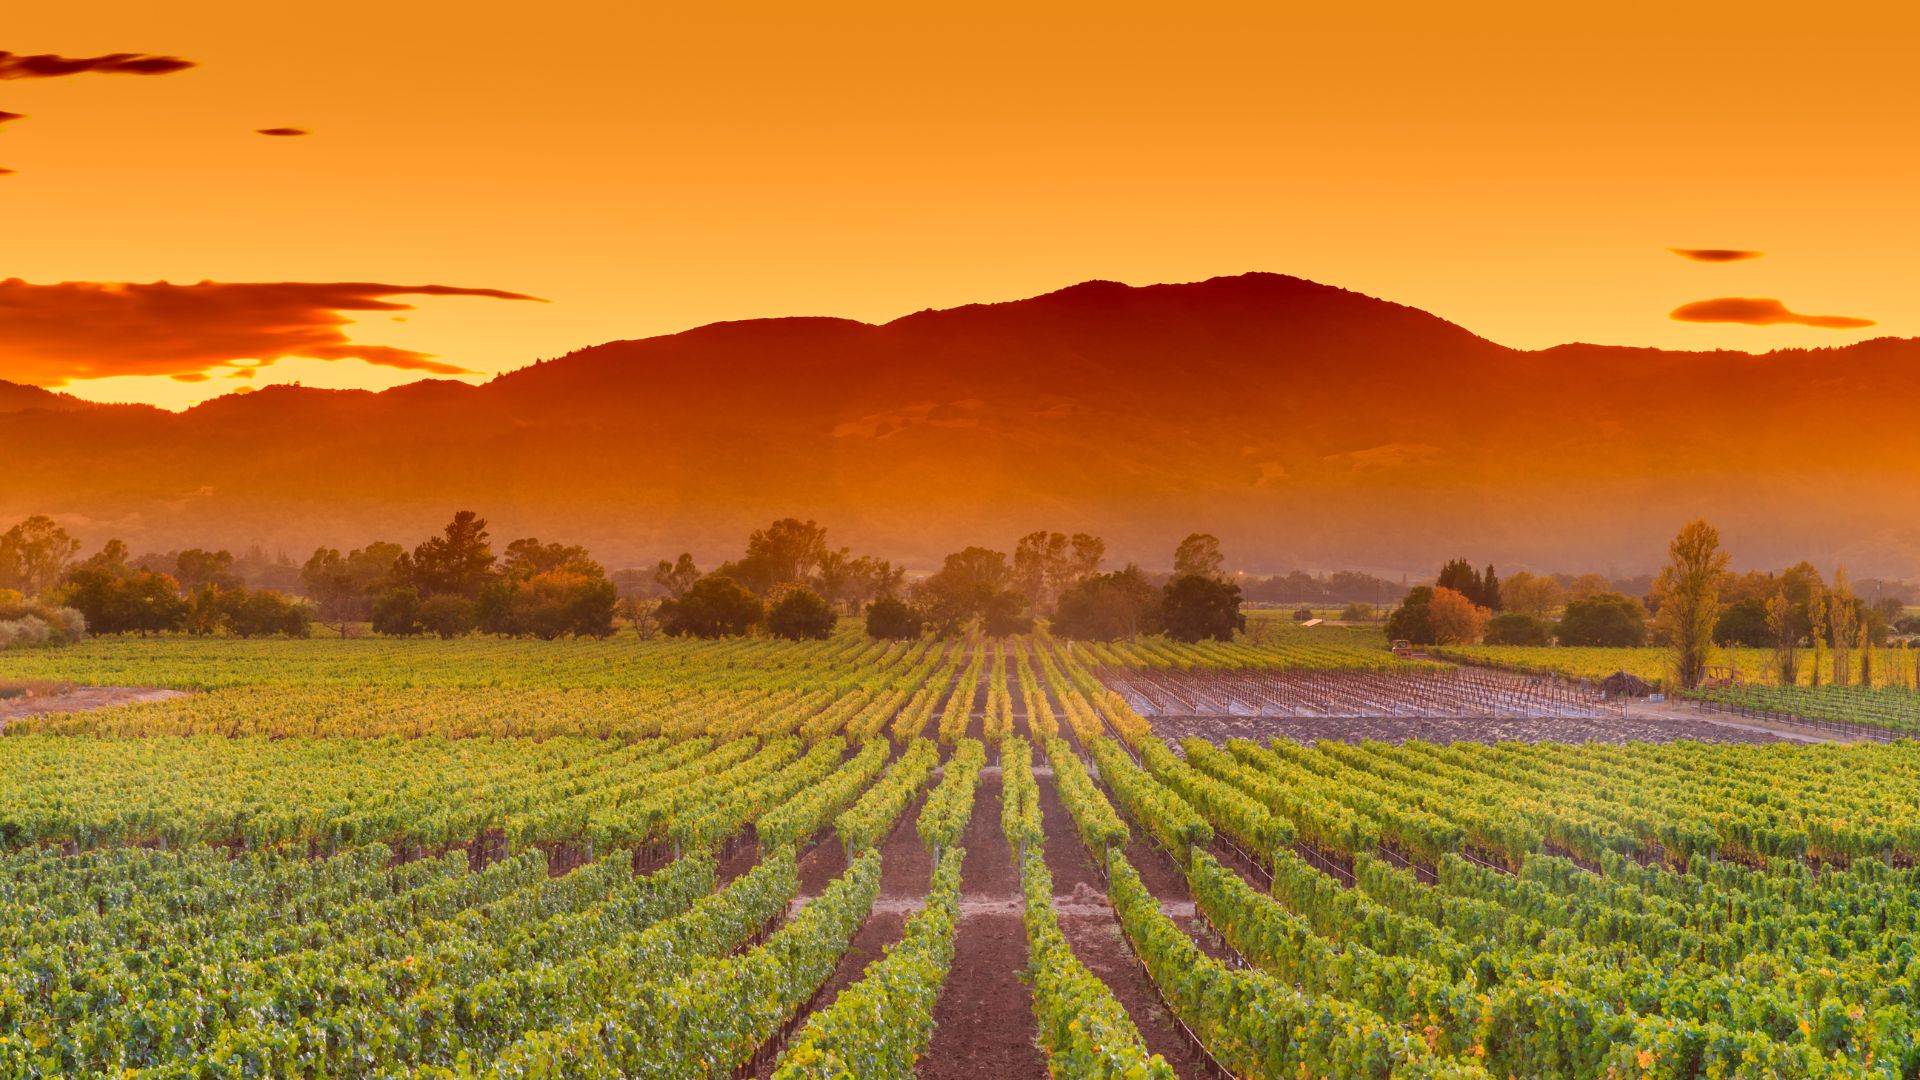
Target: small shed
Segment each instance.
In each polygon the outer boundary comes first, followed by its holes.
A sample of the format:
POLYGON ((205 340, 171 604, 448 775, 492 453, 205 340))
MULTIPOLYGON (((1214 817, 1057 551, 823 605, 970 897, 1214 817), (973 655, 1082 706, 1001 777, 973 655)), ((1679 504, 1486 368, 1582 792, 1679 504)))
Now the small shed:
POLYGON ((1645 681, 1624 671, 1617 671, 1599 683, 1600 690, 1609 697, 1624 697, 1643 698, 1649 696, 1655 688, 1645 681))

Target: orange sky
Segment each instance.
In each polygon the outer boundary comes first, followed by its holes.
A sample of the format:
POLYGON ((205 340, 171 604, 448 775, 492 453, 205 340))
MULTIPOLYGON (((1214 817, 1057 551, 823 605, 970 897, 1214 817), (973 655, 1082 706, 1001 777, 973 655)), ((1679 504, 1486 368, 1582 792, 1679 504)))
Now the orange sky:
MULTIPOLYGON (((1144 284, 1260 269, 1296 274, 1418 306, 1520 348, 1570 341, 1751 349, 1919 334, 1920 88, 1910 70, 1920 19, 1913 4, 1390 5, 1197 4, 681 5, 394 2, 141 4, 110 1, 10 9, 0 47, 18 53, 181 55, 199 66, 168 76, 93 75, 0 81, 0 109, 29 115, 0 129, 1 276, 31 282, 361 282, 505 290, 551 301, 542 305, 458 296, 395 298, 418 311, 350 311, 349 339, 488 373, 605 340, 667 332, 719 319, 800 313, 883 320, 920 308, 1020 297, 1096 276, 1144 284), (1791 312, 1878 320, 1867 329, 1675 322, 1680 305, 1724 297, 1779 299, 1791 312), (1668 247, 1759 249, 1764 258, 1710 265, 1675 257, 1668 247), (256 128, 308 128, 308 137, 263 138, 256 128)), ((377 388, 421 377, 419 370, 284 358, 244 381, 179 382, 162 375, 73 380, 62 388, 92 398, 183 405, 243 385, 282 381, 377 388)), ((0 379, 26 370, 25 347, 0 341, 0 379)))

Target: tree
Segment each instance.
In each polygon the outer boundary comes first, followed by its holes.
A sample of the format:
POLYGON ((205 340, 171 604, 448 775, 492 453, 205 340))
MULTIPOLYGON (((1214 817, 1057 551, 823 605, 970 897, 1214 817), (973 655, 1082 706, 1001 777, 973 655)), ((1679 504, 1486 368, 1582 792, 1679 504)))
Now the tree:
POLYGON ((654 573, 654 581, 666 591, 669 598, 680 598, 702 577, 690 553, 682 553, 675 562, 660 560, 654 573))
POLYGON ((427 598, 419 605, 418 616, 419 625, 427 632, 446 640, 466 635, 475 629, 477 621, 474 601, 452 593, 440 593, 427 598))
POLYGON ((424 596, 444 594, 473 599, 490 576, 495 560, 489 541, 487 522, 472 511, 462 510, 457 513, 440 536, 430 538, 415 548, 411 556, 403 557, 395 571, 424 596))
POLYGON ((1462 592, 1446 587, 1436 587, 1430 604, 1429 621, 1436 645, 1469 644, 1478 641, 1484 632, 1490 613, 1462 592))
POLYGON ((1178 641, 1193 643, 1206 639, 1231 641, 1235 633, 1245 629, 1246 620, 1240 609, 1242 592, 1237 584, 1201 574, 1188 574, 1174 578, 1163 590, 1161 613, 1166 634, 1178 641))
POLYGON ((212 551, 195 548, 180 552, 175 559, 173 575, 183 591, 191 592, 206 586, 225 591, 241 586, 243 581, 234 570, 235 559, 232 553, 226 550, 212 551))
POLYGON ((55 587, 68 563, 78 554, 80 543, 49 517, 42 515, 32 515, 0 535, 0 589, 17 590, 30 598, 55 587))
POLYGON ((525 538, 511 542, 506 549, 500 567, 501 573, 511 581, 524 581, 549 572, 567 570, 585 577, 605 578, 604 568, 590 557, 586 549, 578 545, 564 545, 556 542, 544 544, 536 538, 525 538))
POLYGON ((1523 614, 1539 620, 1548 620, 1566 603, 1566 591, 1555 579, 1519 570, 1499 585, 1503 611, 1523 614))
POLYGON ((1050 623, 1050 630, 1061 638, 1076 640, 1110 641, 1158 632, 1161 622, 1161 594, 1138 566, 1130 565, 1123 570, 1088 577, 1067 590, 1060 598, 1050 623))
POLYGON ((808 583, 827 551, 826 530, 815 522, 784 518, 750 534, 744 558, 722 565, 716 573, 729 577, 763 598, 783 585, 808 583))
POLYGON ((1832 646, 1832 683, 1837 686, 1849 685, 1851 674, 1850 657, 1855 628, 1858 620, 1856 600, 1852 592, 1849 579, 1844 567, 1838 567, 1827 597, 1828 626, 1825 631, 1832 646))
POLYGON ((371 621, 374 632, 385 635, 412 636, 422 632, 420 616, 422 601, 417 589, 409 585, 390 588, 378 596, 372 604, 371 621))
POLYGON ((1417 645, 1430 645, 1436 642, 1430 618, 1432 602, 1435 590, 1430 586, 1419 586, 1410 590, 1400 605, 1389 616, 1385 629, 1389 641, 1405 641, 1417 645))
POLYGON ((869 636, 880 639, 907 640, 919 637, 923 628, 923 619, 912 606, 893 596, 880 596, 868 604, 866 612, 866 631, 869 636))
POLYGON ((1194 576, 1224 580, 1224 560, 1218 538, 1210 534, 1192 533, 1175 548, 1173 573, 1175 578, 1194 576))
POLYGON ((982 632, 989 637, 999 638, 1030 632, 1033 627, 1033 618, 1027 614, 1026 598, 1015 589, 1003 589, 988 596, 980 614, 982 632))
POLYGON ((1511 610, 1491 617, 1488 621, 1483 636, 1484 643, 1491 645, 1542 646, 1553 644, 1553 625, 1534 615, 1511 610))
POLYGON ((1585 599, 1604 594, 1616 592, 1610 580, 1603 575, 1596 573, 1587 573, 1579 576, 1567 584, 1565 589, 1567 601, 1585 599))
POLYGON ((616 588, 593 561, 569 560, 562 566, 519 579, 503 575, 486 584, 475 604, 475 627, 483 632, 517 637, 529 636, 548 641, 567 635, 578 637, 608 637, 615 631, 614 620, 619 600, 616 588))
POLYGON ((683 596, 663 602, 659 612, 663 631, 670 636, 690 636, 708 638, 746 634, 764 618, 764 605, 757 596, 727 576, 716 573, 701 578, 683 596))
POLYGON ((1501 602, 1499 581, 1491 564, 1487 566, 1484 576, 1463 558, 1457 558, 1445 564, 1436 579, 1435 588, 1445 588, 1458 592, 1475 605, 1497 611, 1501 602))
POLYGON ((1015 585, 1026 598, 1030 607, 1036 611, 1051 611, 1065 591, 1096 572, 1105 555, 1105 542, 1099 538, 1082 532, 1069 537, 1059 532, 1037 531, 1021 538, 1014 551, 1012 572, 1015 585))
POLYGON ((996 599, 1002 592, 1011 592, 1024 605, 1025 597, 1009 586, 1013 574, 1004 553, 976 546, 946 556, 942 569, 913 586, 913 598, 924 619, 941 635, 951 635, 972 620, 984 616, 991 604, 1005 610, 1010 602, 996 599))
POLYGON ((1668 643, 1671 664, 1678 688, 1691 689, 1699 684, 1713 655, 1712 635, 1718 612, 1718 582, 1727 569, 1728 555, 1719 549, 1720 533, 1706 522, 1697 520, 1683 527, 1669 547, 1670 560, 1654 584, 1659 607, 1657 623, 1668 643))
POLYGON ((1716 620, 1712 640, 1719 646, 1741 646, 1765 649, 1775 644, 1777 637, 1769 618, 1768 601, 1749 597, 1722 608, 1716 620))
POLYGON ((768 630, 773 636, 789 640, 824 640, 830 637, 837 624, 837 616, 832 606, 820 595, 808 589, 796 588, 788 591, 769 608, 767 615, 768 630))
POLYGON ((1772 637, 1771 644, 1773 648, 1772 667, 1776 678, 1783 685, 1793 685, 1797 678, 1797 663, 1795 648, 1800 636, 1794 616, 1794 610, 1784 587, 1765 602, 1767 625, 1772 637))
POLYGON ((223 610, 225 625, 232 634, 243 639, 258 636, 283 635, 294 638, 307 638, 311 631, 311 616, 306 606, 274 590, 250 590, 241 585, 218 593, 223 610))
POLYGON ((188 606, 180 596, 177 582, 168 575, 151 572, 140 572, 119 581, 120 601, 118 605, 124 630, 137 632, 142 636, 181 629, 188 606))
POLYGON ((1645 643, 1647 614, 1644 607, 1639 601, 1618 593, 1603 593, 1569 601, 1555 634, 1561 645, 1621 647, 1639 646, 1645 643))

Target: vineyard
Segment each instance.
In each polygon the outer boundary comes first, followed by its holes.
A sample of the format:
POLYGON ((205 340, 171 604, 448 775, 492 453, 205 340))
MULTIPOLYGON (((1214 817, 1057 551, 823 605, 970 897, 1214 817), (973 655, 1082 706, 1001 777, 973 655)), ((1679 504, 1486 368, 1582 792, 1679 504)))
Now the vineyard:
POLYGON ((1546 715, 1601 731, 1607 713, 1522 680, 1284 644, 1068 646, 1043 636, 886 644, 846 632, 826 642, 101 642, 0 662, 0 678, 187 689, 187 697, 17 719, 0 741, 0 1076, 11 1077, 1103 1077, 1915 1077, 1920 1066, 1920 748, 1886 745, 1369 741, 1173 737, 1180 711, 1239 710, 1249 732, 1290 710, 1335 729, 1392 708, 1546 715))

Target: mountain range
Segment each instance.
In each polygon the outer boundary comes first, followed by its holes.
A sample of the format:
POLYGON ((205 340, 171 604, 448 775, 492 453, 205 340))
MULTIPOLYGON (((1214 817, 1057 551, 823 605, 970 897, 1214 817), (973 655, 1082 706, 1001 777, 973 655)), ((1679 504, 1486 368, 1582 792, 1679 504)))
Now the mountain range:
POLYGON ((500 541, 524 535, 583 543, 616 568, 691 549, 705 563, 738 553, 749 530, 781 515, 817 518, 839 542, 925 568, 968 543, 1007 548, 1028 530, 1095 531, 1114 557, 1159 567, 1189 531, 1218 534, 1232 563, 1251 572, 1346 567, 1422 574, 1452 555, 1544 570, 1646 569, 1683 522, 1701 516, 1720 525, 1739 566, 1776 566, 1803 558, 1893 577, 1920 574, 1919 340, 1880 339, 1823 350, 1681 352, 1574 344, 1537 351, 1511 350, 1417 309, 1289 276, 1261 273, 1142 288, 1095 280, 1026 300, 919 312, 881 325, 831 318, 751 319, 587 348, 474 384, 429 380, 378 393, 279 386, 223 397, 178 414, 141 406, 97 406, 37 388, 0 382, 0 523, 49 512, 92 546, 117 535, 139 550, 257 544, 301 558, 315 546, 419 539, 461 507, 482 511, 500 541))

